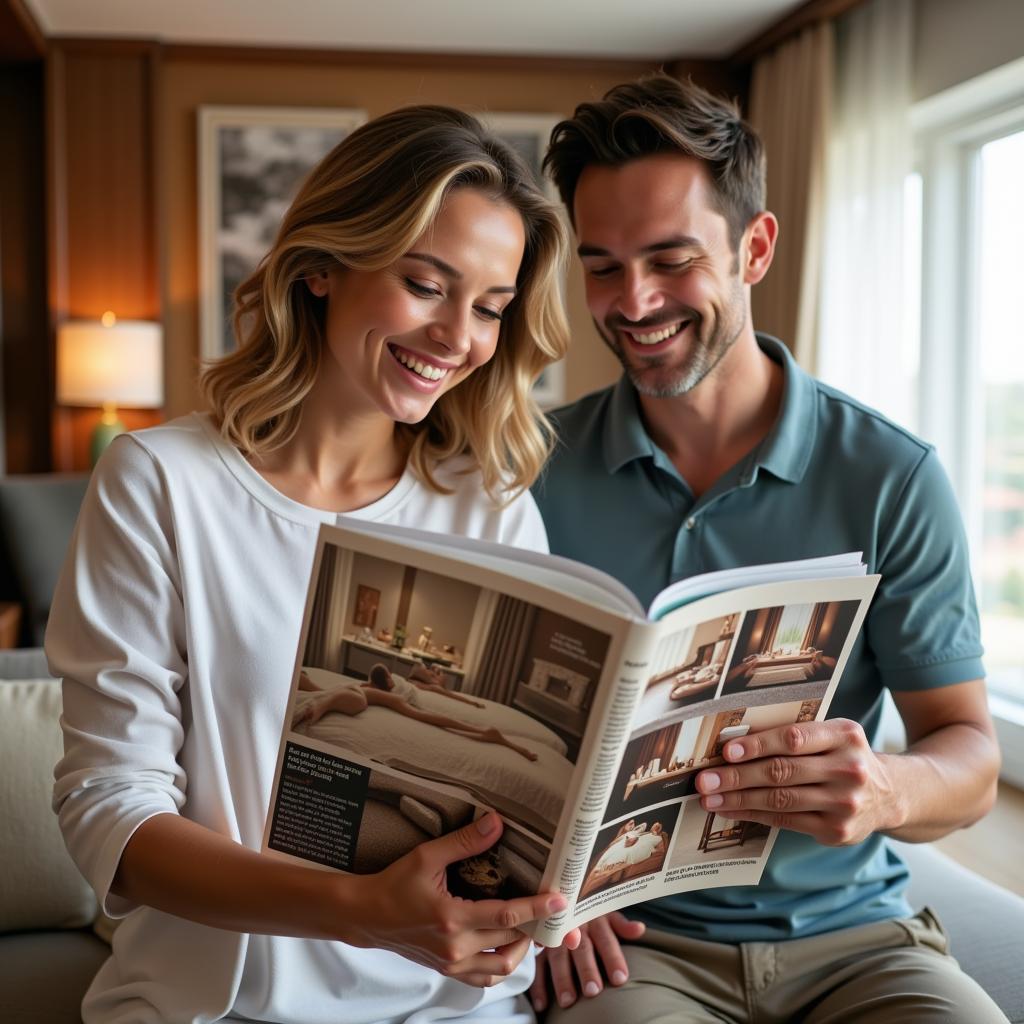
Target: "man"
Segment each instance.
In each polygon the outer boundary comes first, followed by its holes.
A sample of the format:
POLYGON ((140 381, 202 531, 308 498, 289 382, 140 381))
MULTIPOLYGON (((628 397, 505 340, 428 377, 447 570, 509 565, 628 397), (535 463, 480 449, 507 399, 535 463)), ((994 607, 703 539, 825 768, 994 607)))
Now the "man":
MULTIPOLYGON (((624 366, 620 382, 555 414, 561 443, 537 492, 553 552, 594 564, 625 582, 645 602, 672 580, 719 568, 859 550, 882 581, 826 722, 803 723, 737 739, 724 746, 725 765, 699 773, 696 790, 703 807, 734 818, 783 827, 759 886, 714 888, 654 901, 592 923, 578 951, 548 951, 532 993, 555 1022, 805 1021, 1005 1020, 993 1003, 946 955, 942 928, 927 910, 914 917, 902 894, 908 872, 885 837, 925 842, 981 818, 993 802, 1000 757, 986 703, 977 616, 957 507, 933 449, 885 419, 803 373, 778 340, 754 334, 749 293, 769 270, 779 227, 764 205, 764 160, 760 141, 732 106, 691 85, 657 76, 616 88, 556 127, 546 160, 571 217, 585 274, 588 304, 599 333, 624 366), (893 756, 874 753, 884 689, 890 689, 908 733, 908 750, 893 756)), ((873 320, 871 296, 863 296, 864 330, 892 329, 873 320)))

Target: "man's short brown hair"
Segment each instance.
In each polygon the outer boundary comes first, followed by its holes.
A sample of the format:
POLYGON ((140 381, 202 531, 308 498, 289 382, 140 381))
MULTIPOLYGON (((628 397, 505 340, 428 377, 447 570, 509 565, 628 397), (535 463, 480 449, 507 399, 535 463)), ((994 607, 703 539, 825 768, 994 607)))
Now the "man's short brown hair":
POLYGON ((708 168, 717 205, 729 225, 730 238, 734 251, 751 219, 765 208, 765 161, 762 140, 742 118, 735 103, 716 96, 688 81, 683 83, 661 72, 610 89, 600 101, 579 104, 572 118, 557 124, 543 165, 552 176, 572 219, 575 190, 582 171, 590 165, 618 166, 635 159, 662 153, 675 153, 704 161, 708 168))

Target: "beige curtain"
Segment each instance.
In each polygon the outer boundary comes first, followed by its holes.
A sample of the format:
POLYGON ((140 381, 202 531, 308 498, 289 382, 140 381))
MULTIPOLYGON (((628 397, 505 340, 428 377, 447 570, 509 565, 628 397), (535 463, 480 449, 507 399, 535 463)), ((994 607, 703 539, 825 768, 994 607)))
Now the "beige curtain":
POLYGON ((779 218, 780 230, 774 262, 766 277, 752 291, 753 321, 756 329, 774 334, 787 343, 803 367, 813 374, 817 369, 817 322, 819 278, 823 245, 824 199, 828 133, 833 89, 834 31, 831 21, 821 21, 755 61, 750 92, 750 122, 764 140, 767 156, 767 206, 779 218))
POLYGON ((536 607, 518 599, 501 594, 488 635, 484 650, 476 676, 476 682, 472 693, 511 706, 519 680, 519 673, 531 635, 536 613, 536 607))

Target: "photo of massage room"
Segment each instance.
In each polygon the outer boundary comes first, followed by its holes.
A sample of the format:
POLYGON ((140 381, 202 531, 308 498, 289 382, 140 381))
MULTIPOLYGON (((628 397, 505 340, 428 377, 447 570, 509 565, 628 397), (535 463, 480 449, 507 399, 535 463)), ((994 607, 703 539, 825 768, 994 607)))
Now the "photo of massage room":
POLYGON ((769 827, 757 823, 732 819, 703 809, 697 796, 685 801, 678 827, 678 834, 665 870, 725 861, 760 857, 764 852, 770 831, 769 827))
POLYGON ((715 698, 728 658, 740 613, 734 613, 713 619, 683 631, 661 638, 653 660, 653 672, 647 683, 636 720, 641 725, 661 718, 670 712, 715 698))
POLYGON ((600 891, 662 871, 679 815, 679 804, 649 810, 641 816, 607 826, 598 833, 577 902, 578 903, 600 891))
MULTIPOLYGON (((437 787, 429 788, 399 773, 376 769, 370 771, 351 870, 359 874, 377 873, 421 844, 468 824, 485 813, 487 809, 454 796, 437 787)), ((448 870, 448 889, 454 895, 466 899, 510 898, 537 893, 550 848, 507 821, 501 839, 484 854, 453 863, 448 870)))
POLYGON ((694 793, 696 775, 700 771, 723 763, 722 750, 727 740, 797 722, 813 720, 821 704, 819 699, 761 706, 741 707, 702 717, 698 716, 634 737, 627 746, 605 815, 605 821, 620 819, 623 815, 675 798, 681 799, 694 793))
POLYGON ((545 843, 554 837, 593 697, 611 638, 588 627, 528 603, 423 569, 327 545, 324 549, 316 581, 303 658, 293 697, 292 740, 305 737, 333 752, 348 753, 417 778, 457 786, 471 802, 492 807, 545 843), (354 617, 365 617, 365 589, 374 589, 378 622, 369 639, 354 617))
POLYGON ((722 695, 743 693, 767 687, 771 688, 783 699, 822 697, 833 674, 858 608, 856 600, 782 606, 749 611, 744 618, 722 689, 722 695))

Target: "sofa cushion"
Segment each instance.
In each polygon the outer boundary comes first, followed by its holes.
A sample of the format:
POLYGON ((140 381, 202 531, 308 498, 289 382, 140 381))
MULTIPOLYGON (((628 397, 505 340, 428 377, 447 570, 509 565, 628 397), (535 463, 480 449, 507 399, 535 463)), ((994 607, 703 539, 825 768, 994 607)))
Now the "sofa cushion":
POLYGON ((912 871, 908 897, 915 909, 927 905, 935 911, 950 936, 950 951, 962 968, 978 982, 1000 1007, 1012 1024, 1024 1023, 1024 975, 1021 971, 1021 951, 1024 947, 1024 899, 964 868, 929 844, 894 843, 912 871))
POLYGON ((58 931, 25 933, 0 936, 0 1005, 4 1024, 81 1024, 81 1001, 91 981, 110 952, 109 948, 87 931, 58 931))
POLYGON ((61 711, 61 692, 59 680, 49 679, 0 680, 0 750, 3 754, 0 780, 0 862, 0 931, 81 927, 92 922, 97 910, 95 898, 66 851, 51 804, 54 765, 63 753, 59 719, 61 711))

